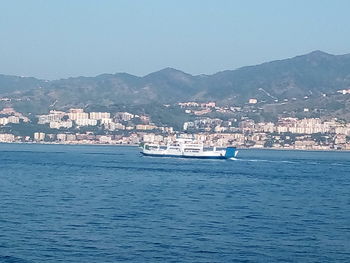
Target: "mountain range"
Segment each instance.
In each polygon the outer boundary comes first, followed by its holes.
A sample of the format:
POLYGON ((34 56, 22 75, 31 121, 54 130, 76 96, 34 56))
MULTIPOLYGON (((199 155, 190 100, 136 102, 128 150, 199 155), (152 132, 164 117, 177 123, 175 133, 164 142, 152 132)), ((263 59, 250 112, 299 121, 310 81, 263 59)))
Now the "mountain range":
POLYGON ((277 100, 282 100, 326 93, 334 93, 338 90, 350 88, 350 54, 340 55, 333 55, 318 50, 307 54, 286 59, 269 62, 258 65, 244 67, 234 70, 228 70, 209 75, 193 75, 171 68, 166 68, 142 77, 131 75, 126 73, 104 74, 93 77, 75 77, 50 81, 27 77, 0 75, 0 98, 11 98, 11 101, 1 102, 2 106, 16 106, 37 111, 42 111, 51 107, 58 108, 76 107, 90 105, 100 105, 105 106, 119 104, 130 104, 135 105, 155 103, 174 103, 182 101, 215 101, 222 104, 238 104, 246 102, 250 98, 256 98, 267 102, 277 100))

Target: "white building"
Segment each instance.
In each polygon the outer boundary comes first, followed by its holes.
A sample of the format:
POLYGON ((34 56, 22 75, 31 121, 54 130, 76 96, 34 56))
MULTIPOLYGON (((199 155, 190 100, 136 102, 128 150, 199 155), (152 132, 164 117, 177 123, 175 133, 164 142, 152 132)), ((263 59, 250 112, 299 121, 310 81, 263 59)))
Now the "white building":
POLYGON ((57 134, 57 140, 62 141, 66 141, 67 139, 67 135, 65 134, 57 134))
POLYGON ((35 132, 34 135, 34 140, 38 141, 42 141, 45 140, 45 133, 39 132, 35 132))
POLYGON ((96 126, 97 124, 97 120, 94 120, 86 118, 83 118, 79 119, 81 118, 77 119, 76 118, 75 123, 79 126, 96 126))
POLYGON ((108 144, 112 142, 112 138, 109 136, 102 136, 99 138, 99 142, 103 144, 108 144))
POLYGON ((14 142, 15 140, 15 136, 12 134, 0 134, 0 142, 14 142))
POLYGON ((82 113, 85 111, 81 108, 72 108, 68 110, 70 111, 68 112, 73 113, 82 113))
POLYGON ((75 141, 76 139, 76 135, 74 134, 67 134, 66 139, 68 141, 75 141))
POLYGON ((9 123, 8 118, 4 117, 2 118, 0 118, 0 125, 5 125, 9 123))
POLYGON ((39 115, 38 118, 38 124, 45 124, 54 121, 58 122, 59 121, 67 114, 65 112, 59 111, 51 110, 48 115, 39 115))
POLYGON ((90 115, 90 119, 100 120, 105 119, 109 119, 110 117, 110 113, 106 112, 90 112, 89 117, 90 115))
POLYGON ((250 98, 248 102, 250 104, 255 104, 259 101, 255 98, 250 98))
POLYGON ((89 114, 84 112, 69 112, 68 115, 70 120, 86 119, 89 119, 89 114))
POLYGON ((108 124, 112 123, 112 119, 110 118, 102 118, 100 120, 102 125, 103 124, 108 124))
POLYGON ((18 124, 20 120, 20 118, 16 116, 12 116, 8 117, 8 119, 9 123, 13 123, 18 124))
POLYGON ((73 122, 71 121, 60 121, 58 122, 50 122, 50 128, 54 129, 67 128, 71 128, 73 126, 73 122))

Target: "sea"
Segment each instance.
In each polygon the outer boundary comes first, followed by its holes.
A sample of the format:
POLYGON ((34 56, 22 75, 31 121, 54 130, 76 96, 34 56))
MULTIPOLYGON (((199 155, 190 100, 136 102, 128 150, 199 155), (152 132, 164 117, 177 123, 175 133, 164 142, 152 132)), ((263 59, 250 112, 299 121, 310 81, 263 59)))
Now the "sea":
POLYGON ((261 150, 240 150, 236 160, 205 160, 172 158, 142 157, 137 147, 18 144, 0 144, 0 262, 227 262, 350 262, 350 152, 330 152, 261 150))

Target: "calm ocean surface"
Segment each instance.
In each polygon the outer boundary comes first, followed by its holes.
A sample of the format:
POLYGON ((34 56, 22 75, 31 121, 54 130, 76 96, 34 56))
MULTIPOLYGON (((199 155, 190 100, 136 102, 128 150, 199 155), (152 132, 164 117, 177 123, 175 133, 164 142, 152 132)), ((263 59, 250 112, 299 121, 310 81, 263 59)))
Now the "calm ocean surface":
POLYGON ((141 157, 136 147, 34 145, 0 144, 0 262, 350 262, 350 153, 340 152, 320 152, 245 150, 240 151, 238 160, 199 160, 141 157))

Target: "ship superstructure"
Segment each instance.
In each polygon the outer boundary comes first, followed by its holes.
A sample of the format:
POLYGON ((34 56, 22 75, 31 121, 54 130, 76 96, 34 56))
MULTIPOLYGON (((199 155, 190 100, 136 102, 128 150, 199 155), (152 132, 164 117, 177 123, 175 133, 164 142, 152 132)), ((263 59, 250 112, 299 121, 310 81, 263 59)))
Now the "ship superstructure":
POLYGON ((203 143, 198 143, 191 139, 179 138, 174 143, 170 143, 165 146, 154 144, 147 144, 143 145, 141 153, 146 156, 163 157, 175 157, 192 158, 215 159, 228 159, 233 158, 237 155, 237 151, 235 147, 229 147, 222 149, 217 149, 216 147, 210 148, 205 148, 203 143))

